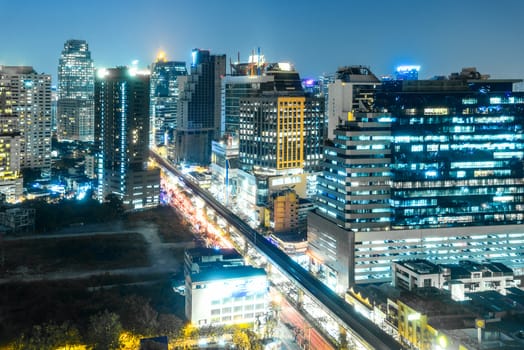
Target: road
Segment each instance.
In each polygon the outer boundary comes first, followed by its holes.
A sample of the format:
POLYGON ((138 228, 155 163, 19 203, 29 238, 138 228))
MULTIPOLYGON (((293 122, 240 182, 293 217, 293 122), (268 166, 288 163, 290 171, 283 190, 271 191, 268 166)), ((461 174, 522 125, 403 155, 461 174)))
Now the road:
POLYGON ((282 298, 280 306, 280 319, 284 322, 294 335, 294 339, 299 346, 304 349, 335 350, 335 348, 325 340, 319 332, 291 305, 288 302, 285 298, 282 298))
POLYGON ((155 153, 150 151, 151 157, 168 172, 180 178, 188 188, 205 201, 207 206, 211 207, 217 214, 221 216, 250 242, 253 246, 288 278, 300 285, 302 290, 320 305, 324 306, 332 318, 349 330, 353 339, 367 349, 388 350, 403 349, 402 345, 365 317, 359 314, 337 294, 318 280, 287 255, 271 243, 237 216, 220 203, 209 193, 185 178, 172 164, 155 153))

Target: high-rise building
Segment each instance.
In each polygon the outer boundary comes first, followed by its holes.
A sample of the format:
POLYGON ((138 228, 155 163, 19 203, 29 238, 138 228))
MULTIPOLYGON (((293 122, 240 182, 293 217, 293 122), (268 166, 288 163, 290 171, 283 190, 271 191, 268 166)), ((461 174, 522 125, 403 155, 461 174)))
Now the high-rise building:
POLYGON ((0 86, 11 95, 10 106, 10 112, 14 122, 17 126, 20 133, 20 168, 29 168, 41 171, 41 175, 49 176, 51 168, 51 76, 47 74, 39 74, 30 66, 0 66, 0 86))
POLYGON ((318 210, 308 216, 308 233, 314 269, 323 269, 326 275, 331 277, 330 286, 343 290, 353 283, 365 283, 390 280, 390 261, 420 258, 439 263, 452 263, 461 260, 488 260, 505 263, 521 275, 524 271, 524 210, 524 93, 511 91, 516 80, 491 80, 469 70, 442 80, 403 80, 384 83, 375 95, 374 109, 381 112, 352 115, 359 122, 348 121, 334 129, 335 139, 326 149, 323 176, 319 179, 318 210))
POLYGON ((249 171, 262 171, 272 173, 284 172, 290 169, 300 169, 311 171, 317 168, 321 157, 322 136, 324 112, 324 100, 304 94, 299 75, 288 63, 276 63, 268 66, 265 75, 270 78, 264 82, 260 82, 256 96, 242 98, 239 102, 240 118, 240 160, 242 169, 249 171))
POLYGON ((176 158, 179 162, 184 162, 194 164, 209 164, 211 159, 211 141, 220 139, 221 95, 221 78, 225 75, 226 55, 211 55, 208 50, 193 49, 192 54, 191 74, 179 77, 180 96, 178 102, 176 136, 175 148, 176 158))
POLYGON ((158 56, 156 61, 153 65, 151 71, 150 90, 151 101, 150 105, 151 117, 150 138, 151 146, 155 145, 168 145, 174 143, 174 133, 176 129, 177 121, 177 106, 179 94, 179 84, 178 77, 187 75, 186 62, 168 61, 165 55, 162 51, 158 56))
POLYGON ((315 179, 322 153, 324 118, 324 99, 307 94, 303 91, 299 75, 289 63, 268 64, 263 74, 266 80, 256 84, 257 89, 250 92, 251 96, 239 98, 239 157, 241 169, 238 173, 239 196, 237 200, 249 216, 258 211, 258 217, 252 218, 260 223, 269 221, 262 216, 270 200, 271 193, 291 187, 302 198, 306 198, 315 179))
POLYGON ((221 93, 223 103, 221 121, 221 134, 238 135, 240 126, 240 99, 259 95, 260 84, 272 81, 274 77, 264 74, 268 65, 263 55, 250 55, 247 63, 241 62, 236 62, 231 64, 231 74, 222 78, 222 89, 221 93))
POLYGON ((0 80, 0 173, 0 192, 6 201, 10 203, 19 201, 23 193, 23 180, 20 171, 20 133, 18 123, 18 119, 13 113, 13 97, 9 87, 4 85, 4 81, 0 80))
POLYGON ((109 69, 101 69, 97 71, 97 77, 95 81, 95 143, 98 153, 98 200, 103 201, 111 194, 117 195, 127 208, 134 209, 156 206, 159 201, 160 184, 159 169, 148 169, 149 141, 149 74, 124 67, 109 69))
POLYGON ((94 138, 94 66, 86 40, 68 40, 65 44, 59 60, 58 73, 58 85, 57 90, 58 94, 57 111, 57 137, 59 141, 73 141, 92 142, 94 138))

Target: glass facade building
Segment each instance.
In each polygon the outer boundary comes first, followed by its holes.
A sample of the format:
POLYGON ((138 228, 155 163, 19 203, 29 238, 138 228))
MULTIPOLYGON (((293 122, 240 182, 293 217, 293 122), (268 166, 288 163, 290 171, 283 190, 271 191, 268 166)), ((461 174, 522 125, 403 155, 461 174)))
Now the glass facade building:
POLYGON ((180 97, 178 101, 175 151, 177 161, 191 164, 208 165, 211 160, 211 141, 220 139, 221 111, 221 78, 225 75, 226 55, 212 55, 206 50, 194 49, 192 52, 191 75, 179 76, 180 97))
POLYGON ((350 113, 351 119, 334 128, 335 138, 326 146, 323 176, 319 177, 318 210, 310 216, 308 231, 313 268, 330 277, 333 288, 347 288, 350 284, 386 281, 390 278, 390 261, 417 258, 427 259, 439 263, 452 263, 462 260, 490 260, 504 263, 521 275, 524 271, 524 93, 513 91, 512 87, 516 80, 493 80, 479 74, 455 74, 446 79, 432 80, 409 80, 384 82, 374 95, 374 113, 350 113))
POLYGON ((125 67, 97 71, 97 77, 95 83, 95 117, 96 122, 95 135, 95 144, 98 160, 97 170, 99 182, 97 196, 100 201, 104 201, 110 193, 116 195, 122 200, 125 207, 129 209, 139 209, 158 205, 160 189, 160 176, 159 169, 149 169, 147 164, 149 155, 149 74, 137 73, 125 67))
POLYGON ((392 204, 395 219, 393 229, 410 229, 470 225, 519 224, 524 223, 524 174, 523 170, 524 148, 524 94, 512 92, 512 81, 480 80, 458 80, 408 81, 385 84, 382 91, 377 94, 377 104, 390 111, 395 119, 392 131, 392 171, 393 175, 392 204))
POLYGON ((179 93, 179 84, 178 77, 187 75, 186 62, 168 61, 161 55, 153 65, 151 71, 150 90, 151 101, 150 105, 151 121, 151 136, 150 138, 152 145, 166 145, 174 143, 174 133, 176 129, 177 122, 176 118, 179 93))
POLYGON ((94 65, 86 40, 68 40, 65 44, 59 60, 57 93, 58 97, 57 106, 57 137, 59 141, 73 141, 92 142, 94 138, 94 65))

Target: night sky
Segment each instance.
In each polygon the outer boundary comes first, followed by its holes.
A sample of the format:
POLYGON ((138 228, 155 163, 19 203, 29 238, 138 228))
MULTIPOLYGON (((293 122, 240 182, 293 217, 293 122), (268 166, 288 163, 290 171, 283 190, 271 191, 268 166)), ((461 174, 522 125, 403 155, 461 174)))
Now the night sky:
POLYGON ((463 67, 476 67, 481 72, 495 78, 524 78, 524 0, 518 0, 374 0, 363 1, 345 0, 275 0, 257 1, 235 0, 127 0, 89 0, 0 0, 0 65, 33 65, 38 72, 52 73, 55 78, 60 53, 67 39, 84 39, 88 42, 96 68, 130 64, 136 58, 144 68, 153 61, 158 51, 162 48, 171 60, 190 61, 192 48, 209 49, 212 53, 224 54, 236 61, 238 51, 243 61, 247 60, 248 55, 259 47, 269 61, 291 61, 303 77, 315 77, 323 73, 333 72, 341 65, 365 64, 378 75, 391 74, 398 64, 421 64, 420 79, 459 71, 463 67))

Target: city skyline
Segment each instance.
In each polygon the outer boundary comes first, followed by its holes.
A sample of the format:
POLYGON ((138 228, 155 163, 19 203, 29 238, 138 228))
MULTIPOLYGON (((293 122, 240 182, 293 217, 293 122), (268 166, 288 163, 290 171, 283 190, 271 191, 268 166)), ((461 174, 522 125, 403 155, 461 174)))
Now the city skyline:
POLYGON ((316 2, 286 3, 270 1, 254 9, 237 0, 229 1, 226 5, 206 0, 197 8, 189 2, 172 2, 161 0, 133 2, 132 6, 122 1, 103 2, 97 1, 87 7, 79 3, 71 4, 61 0, 48 3, 28 0, 19 2, 0 0, 0 6, 6 14, 4 24, 5 32, 0 55, 0 65, 31 65, 39 72, 51 74, 55 84, 59 57, 64 41, 71 39, 86 40, 90 46, 96 67, 110 67, 129 64, 134 60, 139 60, 141 66, 150 66, 159 50, 165 50, 168 59, 190 62, 192 48, 208 49, 213 54, 224 54, 235 62, 239 52, 241 60, 246 60, 253 50, 260 49, 269 61, 291 61, 303 77, 315 77, 323 73, 333 73, 339 66, 357 64, 369 66, 376 75, 392 74, 398 64, 421 64, 420 79, 457 72, 463 67, 477 67, 478 71, 496 78, 524 78, 524 48, 513 44, 512 39, 520 37, 524 30, 518 16, 524 9, 524 3, 514 0, 505 0, 494 5, 489 1, 448 1, 421 3, 405 0, 392 2, 376 0, 373 4, 329 3, 320 5, 316 2))

